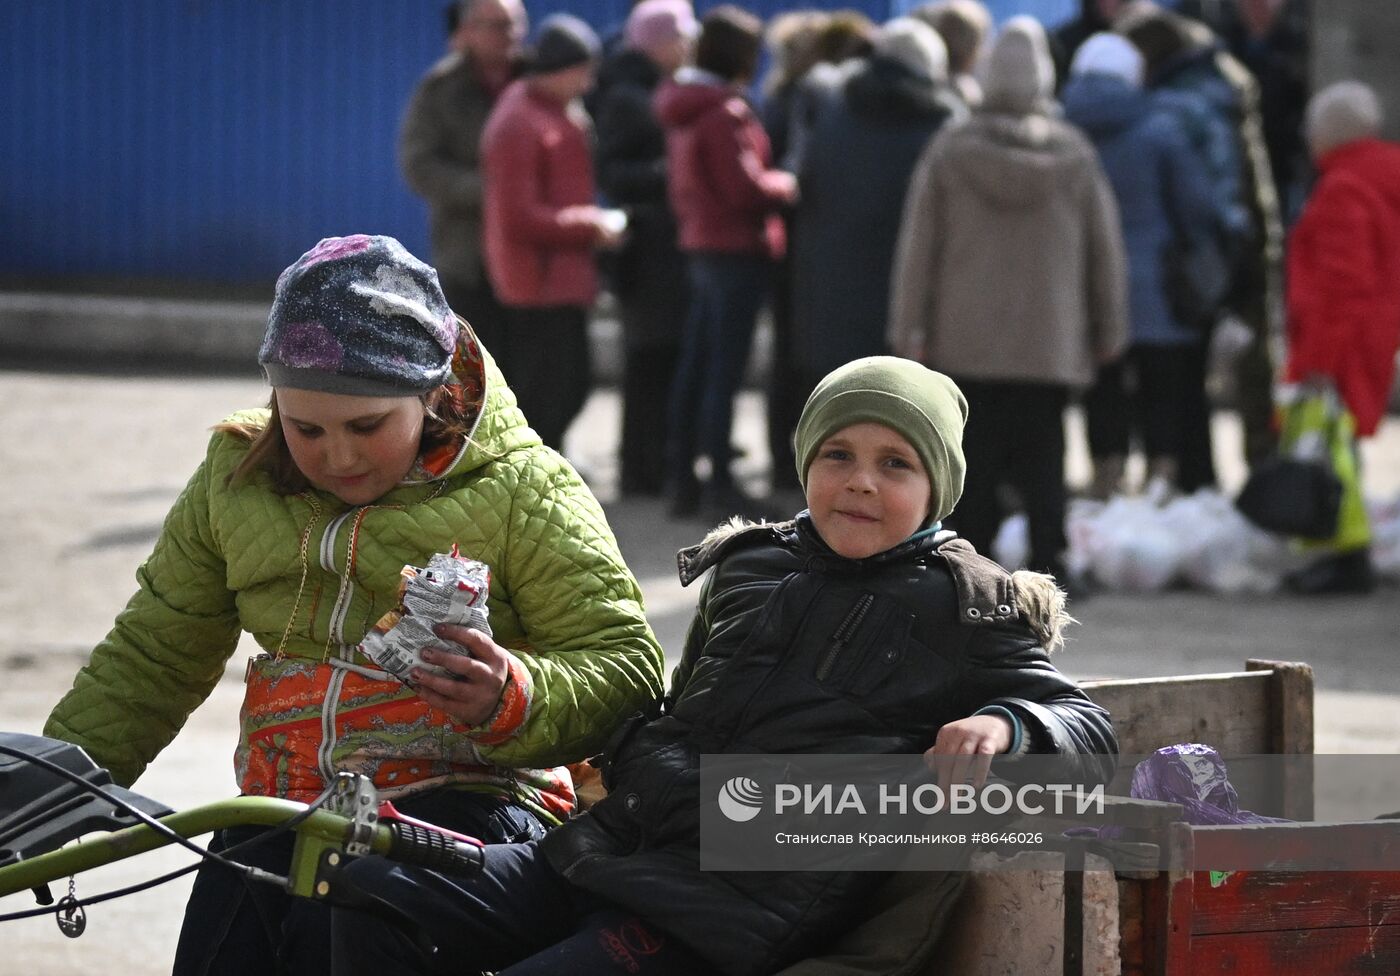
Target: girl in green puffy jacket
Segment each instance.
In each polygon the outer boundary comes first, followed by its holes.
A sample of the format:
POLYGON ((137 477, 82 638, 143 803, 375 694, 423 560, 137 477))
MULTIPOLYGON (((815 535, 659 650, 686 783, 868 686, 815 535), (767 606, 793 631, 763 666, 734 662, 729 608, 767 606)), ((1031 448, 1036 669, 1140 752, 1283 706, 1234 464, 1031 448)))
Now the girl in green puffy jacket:
MULTIPOLYGON (((154 550, 138 572, 139 589, 48 720, 44 734, 78 743, 123 786, 134 781, 221 678, 243 630, 264 648, 248 663, 235 770, 242 793, 311 801, 343 770, 364 774, 404 812, 491 841, 528 840, 569 816, 576 800, 566 765, 595 754, 621 720, 649 706, 661 694, 663 657, 644 616, 639 588, 624 564, 597 501, 565 460, 542 444, 471 331, 446 305, 435 272, 388 237, 357 236, 324 240, 281 274, 258 358, 273 388, 271 410, 242 412, 216 428, 206 457, 173 507, 154 550), (489 633, 444 624, 434 630, 448 650, 427 648, 421 657, 452 677, 414 668, 406 685, 378 667, 360 650, 367 631, 399 602, 401 570, 453 550, 490 567, 489 633)), ((213 867, 197 876, 174 965, 175 973, 324 971, 329 948, 325 907, 213 867)), ((279 836, 238 850, 237 859, 285 874, 291 839, 279 836)), ((258 836, 259 829, 222 830, 210 846, 217 851, 258 836)))

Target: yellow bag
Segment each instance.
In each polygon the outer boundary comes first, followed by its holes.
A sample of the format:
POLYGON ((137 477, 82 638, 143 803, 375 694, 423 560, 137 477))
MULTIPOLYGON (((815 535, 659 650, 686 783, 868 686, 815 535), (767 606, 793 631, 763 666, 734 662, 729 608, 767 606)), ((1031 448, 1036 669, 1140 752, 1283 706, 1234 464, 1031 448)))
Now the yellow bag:
POLYGON ((1330 385, 1309 384, 1286 391, 1281 395, 1279 407, 1281 426, 1279 454, 1290 457, 1327 459, 1342 488, 1336 533, 1331 538, 1299 540, 1301 547, 1308 551, 1348 552, 1368 547, 1372 538, 1361 487, 1354 419, 1330 385))

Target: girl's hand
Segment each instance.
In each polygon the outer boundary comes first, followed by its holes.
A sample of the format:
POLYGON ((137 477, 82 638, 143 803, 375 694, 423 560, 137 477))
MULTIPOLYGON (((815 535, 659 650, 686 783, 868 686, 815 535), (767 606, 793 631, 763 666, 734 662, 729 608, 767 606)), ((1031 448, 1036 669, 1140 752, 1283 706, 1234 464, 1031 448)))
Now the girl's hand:
POLYGON ((925 764, 937 774, 939 788, 946 793, 950 784, 971 781, 974 788, 980 788, 986 780, 992 756, 1008 751, 1013 740, 1014 729, 1010 721, 1000 715, 974 715, 946 724, 938 731, 934 746, 924 753, 925 764))
POLYGON ((432 648, 422 650, 422 660, 452 672, 455 677, 449 678, 414 669, 411 673, 414 688, 423 699, 461 724, 474 726, 484 724, 496 710, 501 698, 508 673, 509 652, 497 644, 483 632, 460 626, 441 624, 433 628, 438 637, 466 649, 465 655, 432 648))

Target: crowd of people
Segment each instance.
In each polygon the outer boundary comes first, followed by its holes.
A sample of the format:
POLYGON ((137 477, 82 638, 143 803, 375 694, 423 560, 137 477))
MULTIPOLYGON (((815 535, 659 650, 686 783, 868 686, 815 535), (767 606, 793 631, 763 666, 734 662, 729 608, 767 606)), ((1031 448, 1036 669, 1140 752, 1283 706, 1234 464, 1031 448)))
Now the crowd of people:
POLYGON ((619 487, 625 495, 664 495, 673 516, 770 513, 733 475, 733 401, 747 369, 760 310, 769 308, 774 331, 765 399, 774 490, 793 489, 791 440, 799 408, 819 377, 848 360, 892 351, 949 372, 971 399, 972 490, 949 524, 985 548, 1011 510, 1028 514, 1032 567, 1065 577, 1063 408, 1076 399, 1085 406, 1095 498, 1133 490, 1186 494, 1216 484, 1207 378, 1215 334, 1222 333, 1249 464, 1269 457, 1275 448, 1274 382, 1303 368, 1277 358, 1300 315, 1285 316, 1284 225, 1297 217, 1317 152, 1301 110, 1307 94, 1298 3, 1285 0, 1159 5, 1148 0, 1085 0, 1081 15, 1049 32, 1026 16, 995 27, 979 0, 938 0, 881 25, 854 11, 785 11, 768 24, 730 4, 696 18, 688 0, 643 0, 606 40, 570 15, 547 17, 530 40, 520 0, 469 0, 458 5, 449 54, 424 77, 406 113, 399 151, 405 178, 430 205, 434 257, 450 302, 475 326, 546 443, 558 449, 591 388, 586 320, 601 287, 616 297, 624 351, 619 487), (1142 452, 1144 480, 1128 484, 1132 453, 1142 452))
MULTIPOLYGON (((234 763, 242 793, 314 801, 342 771, 362 774, 407 812, 486 840, 483 872, 466 881, 365 856, 343 872, 362 900, 328 906, 208 863, 194 881, 174 972, 773 972, 808 958, 823 972, 892 972, 928 954, 961 884, 958 873, 888 878, 862 871, 700 871, 700 757, 707 753, 923 754, 934 770, 999 755, 1055 754, 1074 783, 1104 783, 1118 748, 1109 715, 1050 662, 1065 622, 1064 529, 1063 409, 1085 390, 1101 487, 1117 491, 1127 449, 1140 435, 1153 477, 1179 488, 1211 481, 1202 360, 1212 324, 1227 310, 1244 322, 1257 357, 1267 352, 1280 240, 1278 209, 1251 78, 1199 24, 1147 2, 1090 4, 1112 29, 1048 34, 1035 19, 1014 18, 989 40, 990 17, 972 0, 948 0, 877 26, 856 15, 792 14, 767 28, 773 68, 762 113, 749 100, 766 35, 756 16, 725 4, 697 20, 685 0, 641 0, 615 39, 566 14, 546 19, 520 62, 526 15, 518 0, 464 0, 452 29, 452 50, 416 90, 401 136, 403 170, 431 204, 435 270, 386 236, 323 239, 281 274, 258 359, 273 390, 268 407, 228 417, 166 520, 133 596, 46 722, 45 733, 80 744, 123 785, 133 782, 214 688, 245 631, 263 648, 248 664, 234 763), (623 490, 668 494, 672 512, 724 518, 757 506, 731 475, 733 406, 763 302, 773 297, 778 338, 769 417, 806 508, 777 522, 727 522, 678 557, 682 584, 706 580, 669 689, 638 586, 589 487, 558 449, 589 392, 587 321, 605 270, 618 299, 625 335, 623 490), (489 568, 486 629, 439 622, 402 682, 365 653, 365 635, 403 620, 402 580, 436 556, 480 560, 489 568), (1010 503, 1028 510, 1030 569, 1009 571, 982 555, 1010 503), (574 775, 595 758, 607 793, 583 811, 574 775), (1057 100, 1056 51, 1070 66, 1057 100)), ((1400 334, 1400 148, 1379 141, 1380 105, 1366 86, 1342 82, 1311 99, 1303 131, 1320 178, 1294 229, 1287 271, 1288 378, 1332 381, 1363 437, 1379 423, 1400 334)), ((289 834, 229 827, 210 848, 279 874, 295 855, 289 834)), ((1318 588, 1367 581, 1360 550, 1331 554, 1318 588)))

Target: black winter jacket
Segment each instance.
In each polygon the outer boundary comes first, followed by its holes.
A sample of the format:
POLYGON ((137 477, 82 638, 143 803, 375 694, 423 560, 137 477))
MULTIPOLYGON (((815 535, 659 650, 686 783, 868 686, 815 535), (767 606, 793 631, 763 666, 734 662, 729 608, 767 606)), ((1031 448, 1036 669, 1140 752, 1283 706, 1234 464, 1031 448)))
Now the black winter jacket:
POLYGON ((863 561, 845 560, 826 547, 804 514, 794 522, 724 530, 678 556, 683 584, 712 568, 661 718, 636 721, 615 739, 605 769, 608 797, 542 841, 551 864, 572 883, 641 916, 686 943, 726 973, 769 973, 805 955, 855 921, 858 905, 882 879, 877 873, 700 872, 699 867, 699 758, 702 753, 918 754, 932 746, 939 727, 995 703, 1016 712, 1035 751, 1066 754, 1080 783, 1105 782, 1117 747, 1109 717, 1051 664, 1017 602, 1009 574, 948 531, 915 539, 863 561))
POLYGON ((802 191, 792 238, 793 274, 794 356, 811 383, 850 360, 885 353, 891 275, 910 177, 930 140, 950 120, 960 120, 967 113, 945 88, 915 75, 892 60, 876 56, 855 69, 810 125, 799 178, 802 191))
POLYGON ((601 78, 594 112, 598 185, 610 204, 628 211, 629 229, 621 250, 612 256, 609 266, 613 293, 620 300, 625 342, 630 346, 676 346, 689 303, 685 260, 677 245, 677 224, 667 196, 667 163, 665 133, 652 110, 652 97, 661 80, 659 69, 644 53, 624 48, 606 62, 606 86, 601 78))

